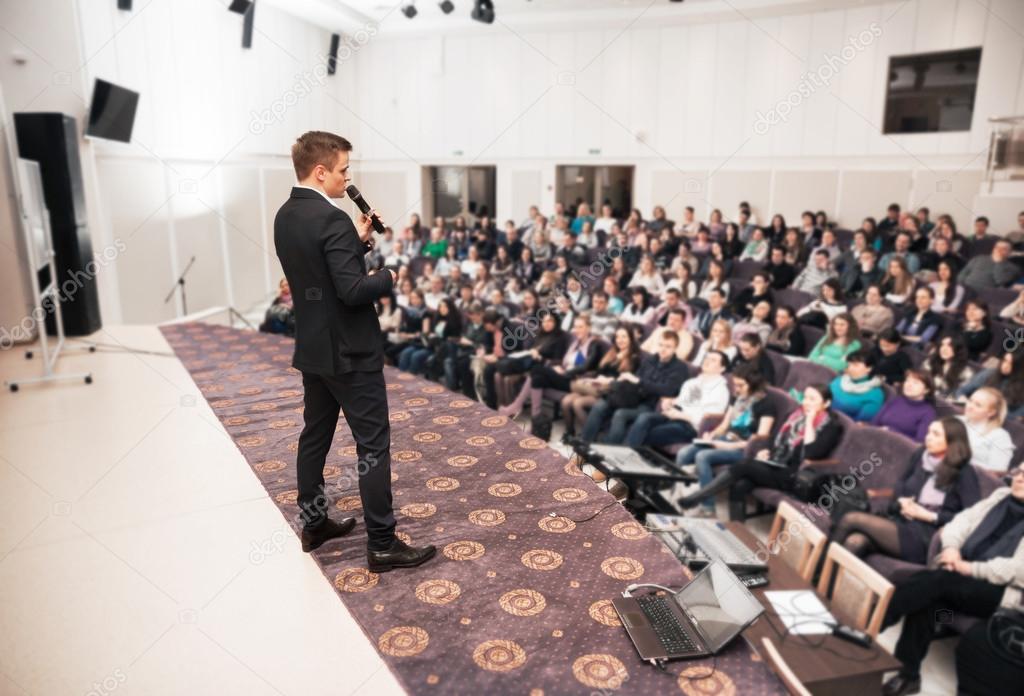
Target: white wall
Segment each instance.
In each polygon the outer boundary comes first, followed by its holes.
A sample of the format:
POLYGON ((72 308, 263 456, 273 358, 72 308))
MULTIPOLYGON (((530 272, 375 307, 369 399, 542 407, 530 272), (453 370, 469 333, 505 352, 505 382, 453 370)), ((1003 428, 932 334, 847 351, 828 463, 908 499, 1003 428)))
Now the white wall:
MULTIPOLYGON (((966 223, 977 213, 974 201, 985 162, 989 117, 1024 113, 1024 4, 1018 0, 913 0, 857 4, 810 13, 721 19, 687 24, 683 11, 675 22, 598 30, 518 32, 515 26, 472 27, 472 31, 452 36, 377 38, 355 57, 362 171, 386 167, 406 171, 408 196, 393 209, 403 211, 418 199, 421 164, 498 164, 498 216, 521 218, 524 180, 538 180, 533 200, 548 208, 554 201, 554 165, 573 163, 624 163, 637 165, 634 202, 646 212, 656 203, 668 203, 673 217, 688 203, 702 212, 719 205, 729 214, 743 197, 766 215, 778 210, 790 217, 806 208, 822 208, 853 226, 865 215, 881 215, 889 202, 928 206, 966 223), (881 133, 888 56, 981 45, 984 51, 971 132, 890 136, 881 133), (763 117, 774 110, 786 117, 767 127, 763 117), (829 79, 813 84, 806 76, 812 72, 829 79)), ((994 222, 1015 226, 1015 215, 994 222)))

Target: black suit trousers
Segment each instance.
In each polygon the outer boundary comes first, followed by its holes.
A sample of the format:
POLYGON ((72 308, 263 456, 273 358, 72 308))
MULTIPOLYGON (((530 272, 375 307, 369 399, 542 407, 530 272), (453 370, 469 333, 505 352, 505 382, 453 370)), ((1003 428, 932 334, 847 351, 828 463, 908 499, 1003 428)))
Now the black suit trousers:
MULTIPOLYGON (((326 522, 330 496, 326 494, 323 473, 326 457, 331 447, 338 422, 339 412, 343 413, 356 443, 358 484, 370 550, 381 550, 389 547, 394 538, 395 520, 392 503, 389 411, 383 371, 369 372, 351 372, 330 376, 303 372, 304 400, 304 427, 299 439, 297 459, 298 501, 307 528, 313 528, 326 522)), ((343 474, 341 481, 352 479, 343 474)))

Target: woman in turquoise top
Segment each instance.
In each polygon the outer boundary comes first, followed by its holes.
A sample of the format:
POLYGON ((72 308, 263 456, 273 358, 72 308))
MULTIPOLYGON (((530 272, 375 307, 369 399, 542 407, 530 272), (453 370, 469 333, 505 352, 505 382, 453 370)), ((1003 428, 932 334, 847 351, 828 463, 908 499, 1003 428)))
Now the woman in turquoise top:
POLYGON ((842 373, 846 369, 847 356, 861 348, 860 333, 856 320, 848 313, 843 313, 834 317, 830 323, 827 333, 817 344, 807 358, 811 361, 826 366, 838 373, 842 373))
POLYGON ((586 222, 590 222, 593 226, 595 219, 591 212, 587 203, 580 203, 577 209, 576 217, 572 219, 570 228, 573 234, 578 236, 582 232, 583 224, 586 222))

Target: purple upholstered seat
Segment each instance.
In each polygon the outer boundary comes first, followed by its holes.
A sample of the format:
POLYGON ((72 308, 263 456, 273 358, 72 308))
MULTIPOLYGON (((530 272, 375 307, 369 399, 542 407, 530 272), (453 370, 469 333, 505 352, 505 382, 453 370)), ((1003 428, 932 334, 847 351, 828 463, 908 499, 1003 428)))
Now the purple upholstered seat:
POLYGON ((836 373, 828 367, 802 359, 797 359, 790 362, 790 367, 786 378, 782 383, 783 389, 787 391, 794 389, 801 391, 810 385, 820 383, 829 384, 836 377, 836 373))

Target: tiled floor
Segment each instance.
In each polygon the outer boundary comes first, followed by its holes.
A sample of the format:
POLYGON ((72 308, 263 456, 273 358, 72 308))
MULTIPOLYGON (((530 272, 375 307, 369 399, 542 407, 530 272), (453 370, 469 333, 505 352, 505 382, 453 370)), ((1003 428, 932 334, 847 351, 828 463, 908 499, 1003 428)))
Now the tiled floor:
MULTIPOLYGON (((246 694, 371 694, 383 696, 403 692, 313 562, 298 548, 298 542, 155 327, 109 327, 92 338, 107 347, 96 353, 70 353, 58 363, 62 372, 92 371, 94 384, 68 383, 23 387, 18 393, 0 392, 0 694, 246 694), (124 352, 123 347, 164 353, 168 356, 124 352)), ((934 646, 924 669, 926 694, 953 694, 952 640, 934 646)), ((0 379, 36 374, 39 366, 19 349, 0 352, 0 379)), ((770 517, 750 521, 756 532, 766 535, 770 517)), ((881 640, 891 650, 898 633, 890 629, 881 640)))

